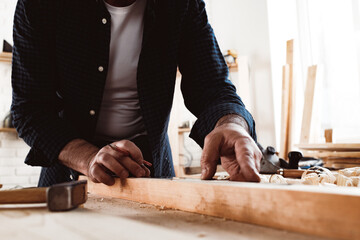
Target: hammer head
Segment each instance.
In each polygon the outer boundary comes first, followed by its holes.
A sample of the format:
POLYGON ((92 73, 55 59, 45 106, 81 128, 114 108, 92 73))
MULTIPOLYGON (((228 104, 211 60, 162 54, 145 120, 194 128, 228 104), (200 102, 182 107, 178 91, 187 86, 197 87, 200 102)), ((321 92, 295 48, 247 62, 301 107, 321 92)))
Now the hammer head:
POLYGON ((58 184, 52 186, 48 188, 47 193, 47 204, 50 211, 67 211, 76 208, 80 205, 86 202, 87 198, 87 183, 86 179, 81 181, 75 181, 58 184))

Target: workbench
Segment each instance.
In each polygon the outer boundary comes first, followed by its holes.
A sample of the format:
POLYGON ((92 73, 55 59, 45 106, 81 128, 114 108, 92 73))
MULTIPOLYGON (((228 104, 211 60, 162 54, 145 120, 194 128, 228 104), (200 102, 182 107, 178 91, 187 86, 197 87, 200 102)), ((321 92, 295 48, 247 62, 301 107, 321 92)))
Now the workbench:
POLYGON ((161 208, 146 204, 138 203, 120 199, 110 198, 105 198, 90 194, 87 203, 81 208, 68 212, 53 213, 48 211, 46 207, 41 205, 35 208, 6 208, 2 207, 0 211, 0 239, 142 239, 253 239, 295 239, 299 240, 314 239, 324 239, 311 236, 289 232, 248 224, 197 214, 161 208))

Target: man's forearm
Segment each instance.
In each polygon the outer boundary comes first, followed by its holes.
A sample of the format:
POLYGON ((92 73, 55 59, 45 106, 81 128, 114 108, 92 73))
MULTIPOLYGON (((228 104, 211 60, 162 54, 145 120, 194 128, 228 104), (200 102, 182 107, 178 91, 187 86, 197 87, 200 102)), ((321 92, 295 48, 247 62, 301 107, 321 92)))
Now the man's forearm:
POLYGON ((59 161, 64 165, 75 170, 84 174, 87 175, 88 167, 89 163, 94 156, 96 155, 99 150, 99 148, 82 139, 74 139, 66 145, 60 153, 59 156, 59 161))
POLYGON ((228 114, 230 115, 226 115, 219 119, 215 127, 218 127, 225 124, 229 123, 233 123, 237 124, 241 126, 250 134, 249 127, 246 121, 242 116, 235 114, 228 114))

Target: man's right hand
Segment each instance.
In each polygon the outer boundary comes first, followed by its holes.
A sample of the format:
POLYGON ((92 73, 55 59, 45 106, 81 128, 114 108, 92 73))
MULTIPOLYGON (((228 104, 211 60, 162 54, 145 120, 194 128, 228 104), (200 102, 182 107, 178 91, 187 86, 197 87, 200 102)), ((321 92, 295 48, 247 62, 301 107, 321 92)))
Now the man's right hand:
POLYGON ((87 173, 87 176, 94 182, 99 182, 103 183, 107 185, 114 185, 114 178, 110 175, 114 174, 122 179, 128 178, 130 172, 135 177, 150 177, 150 170, 142 164, 144 160, 140 150, 133 142, 126 140, 116 142, 112 143, 113 147, 109 145, 106 146, 101 149, 96 154, 89 162, 87 173), (117 151, 116 148, 120 149, 122 151, 117 151))
POLYGON ((123 140, 112 143, 113 147, 108 145, 100 149, 86 141, 82 139, 75 139, 68 143, 59 154, 59 160, 62 164, 86 175, 94 182, 100 182, 109 185, 113 185, 115 182, 113 174, 123 179, 128 177, 130 173, 136 177, 150 177, 150 170, 143 165, 144 160, 140 149, 132 142, 127 140, 123 140), (117 151, 116 149, 120 149, 122 151, 117 151))

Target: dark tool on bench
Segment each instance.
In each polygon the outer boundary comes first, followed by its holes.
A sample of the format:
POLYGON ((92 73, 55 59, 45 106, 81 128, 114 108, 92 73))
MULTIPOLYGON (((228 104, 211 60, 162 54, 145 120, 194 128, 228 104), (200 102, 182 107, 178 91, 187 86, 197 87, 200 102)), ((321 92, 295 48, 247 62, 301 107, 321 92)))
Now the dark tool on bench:
POLYGON ((302 153, 294 151, 289 152, 288 156, 289 160, 289 163, 283 159, 279 158, 276 154, 276 150, 272 147, 268 146, 265 150, 259 143, 258 146, 262 152, 263 156, 260 163, 260 174, 279 174, 284 177, 295 178, 300 178, 304 171, 305 170, 299 170, 299 162, 303 157, 302 153))
POLYGON ((47 206, 50 211, 66 211, 71 210, 76 208, 80 205, 86 202, 87 198, 87 183, 86 179, 81 181, 75 181, 58 184, 54 185, 50 187, 30 188, 19 189, 11 190, 4 190, 0 191, 0 204, 20 204, 43 203, 47 203, 47 206))

